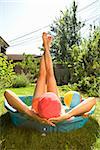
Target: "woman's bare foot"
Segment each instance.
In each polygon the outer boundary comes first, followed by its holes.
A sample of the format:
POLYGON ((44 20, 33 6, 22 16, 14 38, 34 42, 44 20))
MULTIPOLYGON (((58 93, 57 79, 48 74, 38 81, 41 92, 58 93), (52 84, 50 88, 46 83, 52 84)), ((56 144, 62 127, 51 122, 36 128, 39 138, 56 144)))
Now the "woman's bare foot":
POLYGON ((54 38, 50 35, 47 36, 48 41, 48 45, 50 49, 51 45, 53 39, 54 38))
POLYGON ((43 45, 45 49, 45 50, 49 48, 48 44, 48 40, 47 33, 45 32, 43 32, 42 37, 43 41, 43 45))
POLYGON ((50 49, 53 38, 52 36, 47 34, 48 33, 43 32, 42 38, 43 40, 43 44, 44 48, 46 48, 50 49))

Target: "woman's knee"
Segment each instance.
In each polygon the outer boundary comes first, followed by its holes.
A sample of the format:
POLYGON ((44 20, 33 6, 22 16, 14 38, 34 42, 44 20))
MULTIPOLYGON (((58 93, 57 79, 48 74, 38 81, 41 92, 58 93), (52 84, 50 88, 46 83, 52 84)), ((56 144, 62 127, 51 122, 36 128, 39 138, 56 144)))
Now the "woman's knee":
POLYGON ((88 100, 95 105, 96 103, 96 98, 94 97, 90 97, 86 100, 88 100))
POLYGON ((5 90, 4 95, 6 97, 9 95, 11 95, 11 90, 5 90))
POLYGON ((95 97, 91 97, 92 100, 95 106, 96 103, 96 98, 95 97))

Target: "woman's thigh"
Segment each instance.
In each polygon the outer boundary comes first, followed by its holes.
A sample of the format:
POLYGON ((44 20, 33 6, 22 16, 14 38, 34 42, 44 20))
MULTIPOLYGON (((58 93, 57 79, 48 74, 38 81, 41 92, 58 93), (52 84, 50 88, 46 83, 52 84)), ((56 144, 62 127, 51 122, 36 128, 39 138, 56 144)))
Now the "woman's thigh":
POLYGON ((40 96, 46 92, 46 83, 45 78, 40 76, 38 79, 35 89, 34 94, 34 96, 32 97, 37 98, 42 97, 40 96))
POLYGON ((50 77, 46 77, 48 78, 47 81, 47 92, 52 92, 56 94, 57 96, 58 94, 58 93, 56 81, 54 76, 48 76, 50 77))

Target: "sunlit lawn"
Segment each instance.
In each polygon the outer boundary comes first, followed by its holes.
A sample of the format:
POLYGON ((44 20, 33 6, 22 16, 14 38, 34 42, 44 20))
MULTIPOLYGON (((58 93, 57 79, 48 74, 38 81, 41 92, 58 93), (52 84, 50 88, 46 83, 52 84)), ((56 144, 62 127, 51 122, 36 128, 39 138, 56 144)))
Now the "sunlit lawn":
MULTIPOLYGON (((100 104, 100 100, 97 101, 97 104, 95 112, 90 119, 83 128, 73 131, 66 133, 50 133, 45 136, 41 136, 43 135, 39 132, 32 129, 17 128, 11 123, 10 118, 8 113, 6 113, 6 109, 4 108, 3 101, 4 101, 3 94, 4 90, 3 89, 0 93, 0 138, 0 150, 45 150, 99 150, 100 148, 100 104)), ((33 95, 34 87, 35 86, 28 86, 30 87, 22 88, 16 88, 10 89, 13 91, 18 95, 33 95)), ((60 95, 64 95, 65 91, 62 87, 59 87, 60 93, 60 95)))

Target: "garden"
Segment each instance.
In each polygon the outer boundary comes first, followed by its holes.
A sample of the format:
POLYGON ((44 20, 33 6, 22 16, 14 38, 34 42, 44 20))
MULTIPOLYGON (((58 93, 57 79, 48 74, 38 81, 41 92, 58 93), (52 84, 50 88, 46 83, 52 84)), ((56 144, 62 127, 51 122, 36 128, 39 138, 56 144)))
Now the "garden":
MULTIPOLYGON (((54 66, 54 70, 56 65, 64 65, 63 78, 56 76, 56 78, 58 85, 59 95, 63 97, 66 92, 71 90, 80 92, 83 97, 96 97, 97 100, 96 109, 93 115, 89 119, 89 120, 83 128, 74 131, 63 133, 50 133, 45 135, 33 129, 20 128, 16 128, 11 122, 9 114, 4 106, 4 98, 3 94, 6 89, 10 89, 18 95, 33 95, 38 74, 39 70, 39 66, 40 58, 36 58, 31 55, 27 55, 23 54, 24 58, 22 62, 13 63, 13 60, 8 61, 6 56, 0 54, 0 150, 24 150, 22 149, 29 150, 58 150, 56 149, 63 150, 99 150, 100 148, 100 88, 100 26, 95 26, 90 25, 90 32, 88 38, 82 38, 80 32, 81 28, 86 25, 78 21, 76 15, 77 7, 74 1, 71 10, 66 9, 66 12, 61 12, 61 16, 57 19, 54 22, 51 26, 51 30, 49 31, 54 37, 51 49, 52 58, 54 66), (14 71, 16 66, 19 66, 21 70, 20 74, 14 71), (61 84, 63 79, 63 85, 61 84), (65 72, 67 69, 67 73, 65 72)), ((40 49, 43 50, 43 48, 40 49)))

